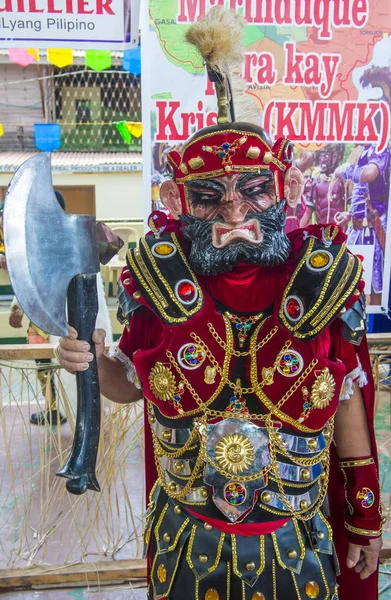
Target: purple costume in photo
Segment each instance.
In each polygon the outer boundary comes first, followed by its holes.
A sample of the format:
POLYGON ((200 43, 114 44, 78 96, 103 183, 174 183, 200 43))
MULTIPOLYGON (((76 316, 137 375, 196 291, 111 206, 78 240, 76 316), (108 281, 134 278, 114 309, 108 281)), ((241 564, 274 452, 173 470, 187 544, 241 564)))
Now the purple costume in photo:
POLYGON ((351 179, 355 184, 353 189, 350 212, 353 220, 347 231, 347 244, 352 245, 374 245, 374 255, 372 279, 372 285, 375 293, 381 293, 383 285, 384 254, 374 229, 368 222, 367 217, 368 213, 367 200, 371 202, 373 210, 377 211, 384 231, 387 231, 387 217, 389 190, 389 174, 390 152, 388 148, 381 153, 377 153, 374 144, 363 149, 356 164, 346 166, 340 173, 345 180, 351 179), (361 183, 361 173, 367 164, 375 164, 379 170, 379 176, 371 183, 361 183))

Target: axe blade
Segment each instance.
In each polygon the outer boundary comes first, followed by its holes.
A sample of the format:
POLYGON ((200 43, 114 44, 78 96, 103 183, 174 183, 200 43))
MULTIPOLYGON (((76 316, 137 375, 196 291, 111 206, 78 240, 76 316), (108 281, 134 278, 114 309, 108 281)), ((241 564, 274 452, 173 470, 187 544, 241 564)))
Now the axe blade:
POLYGON ((68 285, 75 275, 97 273, 99 269, 99 257, 96 236, 96 220, 94 216, 84 215, 71 215, 62 210, 54 193, 51 174, 50 154, 40 153, 29 159, 16 171, 6 195, 4 210, 4 236, 9 276, 15 294, 23 310, 30 320, 45 332, 59 336, 68 336, 66 312, 66 301, 68 285))

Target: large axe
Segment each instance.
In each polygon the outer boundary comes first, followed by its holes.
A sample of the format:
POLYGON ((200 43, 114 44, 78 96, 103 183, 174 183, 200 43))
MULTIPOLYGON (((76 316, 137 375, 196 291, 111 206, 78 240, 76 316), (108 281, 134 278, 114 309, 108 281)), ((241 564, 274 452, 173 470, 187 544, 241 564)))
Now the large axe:
POLYGON ((72 449, 64 467, 56 474, 68 479, 66 487, 72 494, 82 494, 88 489, 100 491, 95 471, 100 432, 100 394, 94 343, 92 337, 98 311, 96 276, 100 269, 99 262, 106 264, 124 243, 104 223, 97 223, 94 216, 68 214, 60 206, 54 193, 51 174, 50 154, 40 153, 29 159, 17 170, 7 190, 3 218, 7 266, 12 287, 20 305, 30 320, 45 332, 59 336, 68 336, 66 309, 68 303, 68 321, 78 332, 79 339, 86 340, 90 345, 94 358, 87 371, 77 373, 77 409, 75 433, 72 449))

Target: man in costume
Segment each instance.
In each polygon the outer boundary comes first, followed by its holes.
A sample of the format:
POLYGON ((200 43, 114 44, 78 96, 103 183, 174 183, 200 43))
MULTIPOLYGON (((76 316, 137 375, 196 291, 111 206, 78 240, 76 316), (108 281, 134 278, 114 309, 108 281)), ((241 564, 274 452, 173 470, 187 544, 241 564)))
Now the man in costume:
POLYGON ((357 163, 352 165, 345 165, 337 170, 335 174, 342 179, 354 181, 350 211, 336 215, 336 222, 342 226, 351 220, 352 221, 347 230, 347 244, 352 245, 362 244, 374 246, 374 252, 371 293, 371 304, 381 304, 386 236, 389 187, 389 174, 390 152, 388 148, 379 154, 374 145, 363 148, 357 163))
POLYGON ((336 179, 332 178, 334 170, 341 160, 343 155, 344 148, 342 144, 331 144, 326 146, 316 153, 316 158, 315 162, 319 171, 317 175, 313 177, 313 181, 311 193, 306 201, 306 210, 300 222, 300 227, 305 227, 311 223, 312 216, 314 212, 317 224, 335 222, 335 214, 345 210, 346 206, 346 198, 344 186, 340 179, 336 179))
MULTIPOLYGON (((371 304, 380 304, 383 287, 383 281, 389 190, 390 166, 390 150, 388 146, 383 152, 378 152, 375 144, 363 147, 356 163, 345 165, 336 170, 335 175, 345 180, 351 180, 354 184, 351 202, 350 211, 337 215, 336 222, 342 225, 352 221, 347 230, 348 241, 349 245, 361 244, 374 246, 374 252, 371 294, 371 304)), ((388 103, 391 109, 391 69, 387 67, 371 67, 365 71, 359 81, 365 89, 370 85, 374 88, 380 88, 383 92, 381 100, 388 103)))
MULTIPOLYGON (((295 598, 350 599, 359 584, 365 600, 377 599, 376 566, 381 543, 382 518, 373 429, 373 381, 364 335, 365 324, 360 261, 346 251, 344 234, 335 225, 313 226, 285 235, 285 205, 295 206, 302 192, 302 175, 292 164, 292 145, 285 138, 272 143, 267 133, 258 126, 235 119, 229 76, 240 54, 236 44, 241 35, 242 18, 217 6, 189 30, 186 38, 200 50, 216 88, 219 106, 218 125, 195 132, 180 153, 172 152, 168 155, 170 179, 161 186, 161 198, 173 219, 154 211, 149 220, 151 231, 129 255, 119 291, 120 308, 127 323, 117 349, 111 356, 103 355, 104 332, 94 332, 101 392, 121 404, 145 397, 146 429, 146 481, 150 494, 144 534, 148 561, 148 600, 291 600, 295 598), (332 528, 343 573, 340 579, 332 528), (329 523, 328 491, 332 515, 329 523)), ((72 329, 68 338, 61 338, 58 354, 64 367, 71 372, 86 370, 92 357, 87 346, 72 329)))

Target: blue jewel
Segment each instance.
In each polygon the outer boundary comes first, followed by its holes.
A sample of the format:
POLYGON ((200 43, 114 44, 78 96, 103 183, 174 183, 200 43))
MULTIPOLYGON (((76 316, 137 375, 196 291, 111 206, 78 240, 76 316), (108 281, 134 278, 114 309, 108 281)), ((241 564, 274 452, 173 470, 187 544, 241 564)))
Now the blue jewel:
POLYGON ((244 500, 244 496, 240 494, 239 493, 237 500, 240 502, 244 500))
POLYGON ((291 360, 291 356, 292 355, 288 354, 284 356, 284 359, 287 361, 291 360))
POLYGON ((193 358, 193 359, 190 360, 191 365, 192 364, 196 364, 197 362, 197 360, 193 358))
POLYGON ((238 330, 242 329, 242 324, 241 323, 237 323, 236 326, 236 327, 238 330))
POLYGON ((232 403, 236 402, 237 398, 234 396, 233 395, 230 399, 231 404, 232 403))
POLYGON ((225 144, 221 144, 223 145, 221 146, 223 150, 228 150, 230 146, 229 143, 223 143, 225 144))
POLYGON ((219 152, 218 155, 220 158, 225 158, 226 154, 225 152, 219 152))

